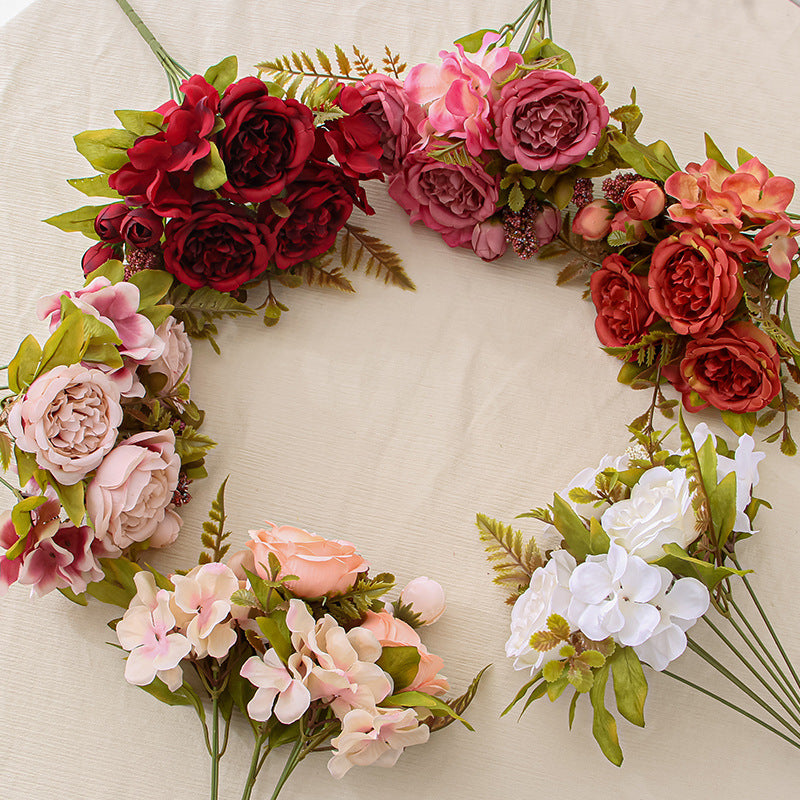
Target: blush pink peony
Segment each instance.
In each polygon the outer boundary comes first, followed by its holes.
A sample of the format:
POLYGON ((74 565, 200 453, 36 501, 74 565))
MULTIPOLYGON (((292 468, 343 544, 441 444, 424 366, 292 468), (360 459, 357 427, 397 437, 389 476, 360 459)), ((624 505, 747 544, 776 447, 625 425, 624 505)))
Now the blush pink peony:
POLYGON ((165 375, 168 380, 161 391, 162 394, 167 394, 178 385, 181 378, 188 384, 190 377, 190 367, 192 356, 192 349, 190 340, 185 332, 183 322, 178 322, 173 316, 168 316, 156 331, 156 335, 164 342, 164 349, 160 356, 147 364, 149 371, 165 375))

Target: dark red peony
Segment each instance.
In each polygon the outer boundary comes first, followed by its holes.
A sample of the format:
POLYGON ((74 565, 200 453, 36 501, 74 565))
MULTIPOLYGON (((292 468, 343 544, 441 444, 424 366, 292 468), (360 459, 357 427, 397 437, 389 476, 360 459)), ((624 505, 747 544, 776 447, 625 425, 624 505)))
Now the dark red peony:
POLYGON ((337 234, 351 215, 354 203, 370 214, 375 212, 367 205, 363 191, 357 181, 345 174, 341 167, 325 162, 309 162, 297 180, 289 187, 287 195, 280 200, 290 210, 287 217, 277 216, 268 202, 259 206, 259 218, 276 238, 275 263, 280 269, 286 269, 305 260, 323 254, 333 246, 337 234))
POLYGON ((597 311, 595 327, 598 338, 603 345, 611 347, 618 347, 634 343, 641 338, 657 316, 647 301, 647 283, 644 277, 631 274, 629 262, 621 255, 611 254, 603 260, 601 268, 593 274, 590 281, 591 297, 597 311))
POLYGON ((219 291, 232 291, 265 271, 274 250, 274 238, 264 226, 258 223, 251 212, 246 208, 222 201, 199 203, 186 219, 173 219, 166 225, 166 243, 164 249, 165 269, 194 290, 207 285, 219 291))
POLYGON ((313 115, 310 109, 294 99, 282 99, 270 96, 264 82, 254 77, 246 77, 232 84, 225 90, 220 105, 220 112, 226 127, 218 134, 217 143, 227 171, 228 181, 219 189, 220 193, 237 202, 261 202, 277 195, 300 174, 314 147, 315 135, 313 115))
POLYGON ((775 344, 766 334, 751 323, 742 321, 725 326, 715 333, 689 342, 680 365, 680 377, 672 382, 683 395, 684 406, 692 412, 709 405, 718 409, 742 413, 755 412, 765 407, 781 391, 780 361, 775 344), (691 396, 693 390, 703 401, 699 404, 691 396))

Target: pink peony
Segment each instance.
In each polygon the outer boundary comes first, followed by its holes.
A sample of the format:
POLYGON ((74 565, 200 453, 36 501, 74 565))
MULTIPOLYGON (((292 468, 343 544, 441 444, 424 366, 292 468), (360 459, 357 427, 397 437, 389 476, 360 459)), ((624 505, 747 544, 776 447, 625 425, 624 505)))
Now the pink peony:
POLYGON ((402 170, 393 177, 389 184, 389 194, 409 215, 412 223, 421 221, 429 228, 440 233, 449 247, 470 246, 475 225, 486 220, 494 214, 498 197, 497 178, 490 177, 479 163, 471 162, 469 166, 444 163, 433 159, 423 151, 413 151, 405 160, 402 170))
POLYGON ((609 118, 609 112, 596 88, 591 84, 582 82, 565 71, 540 69, 531 71, 523 77, 509 81, 503 86, 500 97, 493 110, 498 148, 503 156, 527 169, 538 171, 560 170, 577 163, 596 146, 609 118))
POLYGON ((598 199, 586 205, 577 212, 572 222, 572 231, 576 234, 589 241, 598 241, 606 237, 611 230, 611 225, 614 214, 613 206, 606 200, 598 199))
POLYGON ((113 449, 103 461, 86 490, 87 514, 94 524, 96 535, 123 549, 134 543, 150 540, 151 546, 167 546, 177 537, 181 520, 177 513, 168 507, 178 482, 180 461, 175 451, 175 438, 172 429, 161 431, 148 431, 135 434, 113 449))
POLYGON ((311 598, 341 594, 349 590, 357 580, 359 573, 368 571, 368 565, 356 551, 353 544, 340 540, 329 540, 301 529, 289 526, 280 526, 267 522, 271 529, 250 531, 251 541, 246 544, 254 552, 256 571, 262 578, 269 578, 269 553, 275 554, 281 566, 281 575, 296 575, 299 579, 286 582, 287 587, 299 597, 311 598))
POLYGON ((185 332, 183 322, 178 322, 173 316, 168 316, 156 331, 156 335, 164 342, 164 352, 157 358, 146 365, 150 372, 166 375, 167 380, 160 394, 168 394, 176 387, 181 379, 188 384, 190 376, 190 367, 192 356, 192 349, 190 340, 185 332))
POLYGON ((666 199, 664 192, 659 185, 650 180, 639 180, 632 183, 625 191, 622 198, 623 209, 632 220, 651 220, 664 210, 666 199))
POLYGON ((60 484, 74 485, 97 467, 114 445, 123 414, 119 401, 119 391, 115 385, 103 372, 77 364, 58 366, 37 378, 22 397, 15 401, 9 413, 8 426, 18 448, 34 455, 38 466, 50 472, 60 484))
POLYGON ((490 262, 495 260, 503 255, 508 247, 504 227, 501 220, 494 218, 475 224, 472 232, 471 247, 478 256, 485 261, 490 262))

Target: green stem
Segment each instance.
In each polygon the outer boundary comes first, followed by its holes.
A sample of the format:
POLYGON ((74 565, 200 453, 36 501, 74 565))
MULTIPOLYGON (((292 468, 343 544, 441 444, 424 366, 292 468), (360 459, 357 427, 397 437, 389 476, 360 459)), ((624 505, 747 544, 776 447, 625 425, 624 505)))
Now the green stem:
POLYGON ((702 618, 721 640, 756 679, 790 716, 800 726, 800 717, 792 710, 759 672, 723 633, 718 627, 705 616, 702 618))
MULTIPOLYGON (((262 730, 256 738, 255 742, 249 771, 245 785, 242 800, 250 800, 255 783, 259 773, 260 769, 264 762, 260 757, 262 748, 269 735, 267 732, 262 730)), ((268 746, 267 753, 271 749, 268 746)))
POLYGON ((212 694, 212 751, 211 756, 212 760, 211 771, 211 800, 218 800, 219 788, 219 764, 220 760, 219 743, 219 693, 216 689, 212 694))
MULTIPOLYGON (((743 575, 742 580, 749 594, 772 638, 799 688, 800 686, 800 678, 797 673, 773 627, 749 582, 746 575, 743 575)), ((731 559, 737 569, 741 569, 736 556, 732 554, 731 559)))
POLYGON ((119 6, 150 48, 166 73, 170 91, 170 95, 174 101, 179 97, 179 88, 181 80, 190 77, 191 73, 169 55, 164 48, 158 41, 136 12, 126 0, 115 0, 119 6))
POLYGON ((724 705, 765 728, 792 745, 800 749, 800 744, 787 736, 781 731, 767 723, 733 703, 706 689, 678 675, 667 670, 663 670, 662 674, 674 679, 716 700, 724 705))
POLYGON ((693 640, 687 636, 687 644, 689 648, 714 668, 761 707, 800 740, 800 731, 796 730, 793 726, 782 717, 765 701, 760 697, 749 687, 709 653, 693 640))
POLYGON ((765 662, 764 658, 746 638, 733 618, 729 618, 730 623, 748 645, 776 683, 787 696, 792 698, 797 708, 800 709, 800 696, 770 651, 765 645, 747 618, 731 597, 729 600, 730 606, 738 615, 771 664, 772 668, 765 662))
POLYGON ((16 497, 19 502, 23 499, 21 492, 16 488, 0 476, 0 483, 10 490, 16 497))
POLYGON ((292 750, 285 764, 270 800, 276 800, 280 792, 294 769, 303 757, 302 753, 304 745, 304 736, 301 734, 295 742, 292 750))

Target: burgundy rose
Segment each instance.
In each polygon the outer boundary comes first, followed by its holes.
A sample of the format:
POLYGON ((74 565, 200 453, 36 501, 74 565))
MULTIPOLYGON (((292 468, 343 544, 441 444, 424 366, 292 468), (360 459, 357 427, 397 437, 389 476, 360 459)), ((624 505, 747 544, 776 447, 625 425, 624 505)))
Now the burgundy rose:
POLYGON ((283 99, 270 96, 264 82, 254 77, 246 77, 231 85, 224 91, 219 110, 226 124, 216 140, 226 167, 228 180, 218 191, 236 202, 261 202, 277 195, 300 174, 315 145, 315 132, 312 112, 308 107, 293 99, 283 99))
POLYGON ((84 275, 88 275, 93 272, 109 260, 122 258, 122 250, 120 245, 103 242, 98 242, 87 249, 82 258, 82 267, 84 275))
POLYGON ((335 157, 348 175, 364 179, 377 178, 397 172, 405 155, 420 140, 416 129, 425 117, 422 108, 411 100, 400 82, 389 76, 375 73, 367 76, 357 84, 343 87, 336 102, 349 115, 328 123, 325 135, 335 157))
POLYGON ((401 171, 392 177, 389 184, 389 194, 410 216, 411 222, 422 221, 426 226, 440 233, 449 247, 470 246, 475 225, 489 218, 495 211, 498 195, 498 179, 489 175, 479 163, 472 160, 468 166, 441 162, 432 158, 423 151, 413 151, 405 158, 401 171))
POLYGON ((716 332, 734 312, 742 296, 742 290, 738 280, 741 267, 738 261, 729 254, 716 237, 699 235, 688 230, 658 243, 653 252, 648 277, 650 304, 670 325, 678 333, 696 336, 716 332))
POLYGON ((597 311, 595 323, 597 337, 604 346, 618 347, 634 343, 642 337, 657 316, 647 301, 647 283, 644 277, 631 274, 629 262, 621 255, 613 254, 605 258, 600 269, 593 273, 590 282, 591 297, 597 311))
POLYGON ((140 208, 128 209, 121 225, 121 234, 126 242, 136 247, 145 248, 153 246, 160 241, 163 231, 164 224, 162 218, 148 209, 140 208))
POLYGON ((122 242, 123 237, 120 230, 122 221, 129 210, 127 206, 123 203, 115 203, 101 209, 96 216, 94 223, 94 230, 103 242, 114 243, 122 242))
POLYGON ((116 173, 108 178, 111 185, 111 178, 116 178, 114 189, 126 197, 130 205, 143 206, 163 217, 187 217, 195 204, 212 199, 213 193, 197 188, 193 182, 192 175, 187 172, 166 172, 156 168, 139 171, 127 164, 116 173))
POLYGON ((781 391, 780 361, 775 344, 765 333, 749 322, 739 321, 726 326, 715 333, 689 342, 680 365, 680 379, 672 381, 683 394, 683 403, 688 410, 695 411, 710 405, 717 409, 743 413, 758 411, 766 406, 781 391), (692 391, 701 397, 700 405, 691 396, 692 391))
POLYGON ((258 224, 250 211, 243 207, 220 201, 200 203, 187 219, 173 219, 166 225, 166 243, 164 249, 165 269, 191 288, 196 289, 207 285, 219 291, 231 291, 265 271, 274 249, 274 239, 264 225, 258 224))
POLYGON ((268 202, 259 206, 259 219, 275 235, 276 243, 274 262, 281 269, 286 269, 303 261, 326 252, 334 243, 338 232, 349 218, 355 202, 370 213, 374 213, 365 203, 363 192, 356 181, 345 174, 341 167, 325 162, 309 162, 297 180, 289 187, 287 195, 281 200, 291 212, 286 218, 276 215, 268 202))
POLYGON ((609 119, 609 112, 596 88, 591 84, 582 82, 565 71, 540 69, 531 71, 523 77, 505 83, 493 108, 497 145, 502 155, 528 169, 539 171, 560 170, 577 163, 596 146, 603 130, 609 119))

